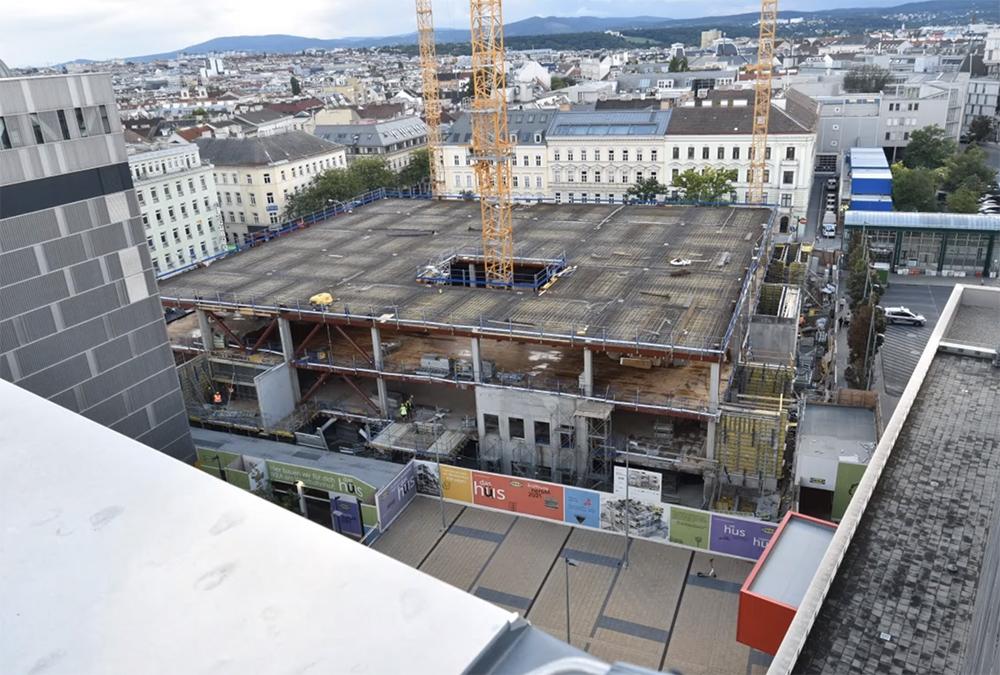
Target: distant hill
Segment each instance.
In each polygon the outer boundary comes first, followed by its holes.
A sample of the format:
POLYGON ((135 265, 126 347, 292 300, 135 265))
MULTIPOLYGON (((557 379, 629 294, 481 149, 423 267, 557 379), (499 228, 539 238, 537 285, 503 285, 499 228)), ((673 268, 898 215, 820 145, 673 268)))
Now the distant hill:
MULTIPOLYGON (((618 31, 653 44, 682 40, 689 41, 695 29, 722 28, 734 36, 755 34, 754 22, 758 19, 758 12, 729 15, 679 19, 646 16, 626 17, 531 17, 505 25, 504 33, 511 47, 522 48, 526 46, 556 48, 603 48, 615 45, 603 31, 618 31)), ((1000 4, 994 0, 928 0, 887 7, 863 7, 779 12, 782 18, 802 17, 807 21, 793 32, 809 32, 816 21, 824 22, 830 30, 847 31, 872 29, 882 26, 895 26, 904 21, 911 25, 922 16, 935 16, 940 19, 966 17, 974 13, 980 21, 1000 21, 1000 4)), ((378 37, 351 37, 328 39, 284 35, 233 36, 219 37, 171 52, 131 57, 131 61, 149 61, 173 58, 182 53, 193 54, 235 51, 258 53, 293 53, 308 49, 320 49, 407 46, 416 44, 416 32, 378 37)), ((469 30, 444 28, 436 31, 436 40, 439 45, 469 42, 469 30)))

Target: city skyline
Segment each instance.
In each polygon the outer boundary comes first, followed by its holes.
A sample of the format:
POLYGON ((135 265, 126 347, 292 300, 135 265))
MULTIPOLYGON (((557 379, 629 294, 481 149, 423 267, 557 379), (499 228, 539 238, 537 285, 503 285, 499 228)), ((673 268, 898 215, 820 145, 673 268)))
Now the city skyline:
MULTIPOLYGON (((342 0, 327 2, 307 0, 297 4, 293 13, 275 12, 256 0, 238 3, 229 0, 208 4, 179 0, 171 5, 171 13, 155 16, 138 5, 120 0, 98 0, 85 6, 58 0, 44 5, 22 4, 6 15, 7 37, 1 58, 12 67, 45 66, 81 59, 105 60, 172 51, 220 36, 237 35, 287 34, 321 38, 364 37, 403 34, 415 31, 411 3, 398 0, 372 0, 361 14, 353 4, 342 0)), ((513 0, 504 4, 506 23, 537 16, 596 17, 661 16, 665 19, 757 12, 760 6, 752 2, 729 3, 716 0, 695 5, 677 0, 658 2, 651 0, 592 0, 572 10, 557 0, 513 0)), ((891 6, 901 4, 896 0, 787 0, 780 5, 783 10, 817 11, 834 8, 891 6)), ((435 5, 435 22, 440 27, 467 29, 468 5, 464 0, 446 0, 435 5)))

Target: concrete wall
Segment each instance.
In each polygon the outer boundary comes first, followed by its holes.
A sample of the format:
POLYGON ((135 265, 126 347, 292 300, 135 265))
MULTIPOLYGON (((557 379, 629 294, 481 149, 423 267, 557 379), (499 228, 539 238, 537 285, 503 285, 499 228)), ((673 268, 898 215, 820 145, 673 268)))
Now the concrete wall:
POLYGON ((294 411, 297 398, 290 364, 284 363, 268 370, 254 377, 258 403, 262 421, 265 427, 270 427, 276 424, 289 415, 294 411))

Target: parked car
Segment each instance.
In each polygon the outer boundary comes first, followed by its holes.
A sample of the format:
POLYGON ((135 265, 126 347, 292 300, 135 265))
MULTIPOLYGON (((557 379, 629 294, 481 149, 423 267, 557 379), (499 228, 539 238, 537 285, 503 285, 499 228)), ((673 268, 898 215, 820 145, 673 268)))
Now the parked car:
POLYGON ((827 190, 831 191, 835 191, 837 187, 838 183, 836 178, 828 178, 825 183, 827 190))
POLYGON ((883 309, 887 323, 892 324, 908 324, 916 326, 924 326, 926 323, 926 319, 923 315, 912 312, 909 308, 902 306, 888 307, 883 309))

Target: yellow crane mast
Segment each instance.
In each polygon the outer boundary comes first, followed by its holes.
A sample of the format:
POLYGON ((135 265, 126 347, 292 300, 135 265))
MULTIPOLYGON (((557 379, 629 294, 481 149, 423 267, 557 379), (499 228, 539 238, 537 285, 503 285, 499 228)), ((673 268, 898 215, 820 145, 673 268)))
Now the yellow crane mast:
POLYGON ((755 68, 756 73, 751 152, 751 179, 749 183, 749 203, 758 204, 765 202, 765 173, 767 166, 767 149, 768 126, 771 104, 773 65, 777 19, 777 0, 762 0, 759 28, 758 56, 755 68))
POLYGON ((430 169, 430 185, 433 196, 439 197, 444 194, 444 176, 440 126, 441 106, 431 0, 415 0, 418 38, 423 90, 424 114, 428 129, 427 141, 430 169))
POLYGON ((473 96, 471 113, 472 131, 472 151, 481 207, 483 252, 486 271, 486 285, 511 288, 513 281, 513 238, 511 216, 510 171, 510 145, 508 133, 502 10, 501 0, 470 0, 473 96))

